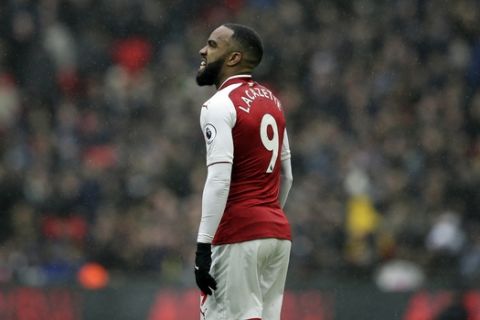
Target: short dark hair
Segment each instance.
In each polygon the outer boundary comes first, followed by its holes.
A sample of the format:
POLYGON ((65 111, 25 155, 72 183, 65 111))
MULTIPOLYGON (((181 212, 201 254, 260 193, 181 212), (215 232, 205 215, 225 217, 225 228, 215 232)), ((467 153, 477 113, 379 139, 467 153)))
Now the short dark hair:
POLYGON ((261 62, 263 55, 263 46, 262 41, 259 35, 251 28, 244 25, 232 23, 227 23, 222 25, 226 27, 233 31, 232 39, 236 41, 241 47, 247 55, 246 60, 250 63, 255 67, 261 62))

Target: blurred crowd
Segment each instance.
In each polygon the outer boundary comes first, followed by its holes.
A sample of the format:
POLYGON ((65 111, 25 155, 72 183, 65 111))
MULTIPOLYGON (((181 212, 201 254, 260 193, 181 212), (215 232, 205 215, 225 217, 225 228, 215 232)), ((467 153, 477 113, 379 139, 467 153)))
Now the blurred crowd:
POLYGON ((252 25, 264 39, 265 57, 254 77, 273 89, 283 103, 288 122, 295 181, 286 208, 294 233, 290 276, 294 279, 310 279, 317 274, 370 274, 393 261, 413 263, 428 278, 448 271, 453 277, 470 283, 479 277, 480 263, 480 28, 480 2, 473 0, 441 1, 403 0, 374 1, 270 0, 165 1, 149 0, 12 0, 0 2, 0 283, 50 284, 72 281, 80 265, 95 260, 117 275, 153 273, 176 283, 191 274, 205 173, 205 148, 198 121, 201 104, 214 92, 214 88, 197 87, 194 78, 200 62, 198 52, 213 29, 226 21, 252 25))

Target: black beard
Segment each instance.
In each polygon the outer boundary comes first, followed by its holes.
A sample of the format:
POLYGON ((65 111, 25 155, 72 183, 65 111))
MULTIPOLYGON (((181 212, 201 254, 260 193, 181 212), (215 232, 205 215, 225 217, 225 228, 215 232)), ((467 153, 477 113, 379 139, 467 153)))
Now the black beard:
POLYGON ((196 77, 196 81, 199 86, 208 86, 216 84, 218 80, 219 74, 221 70, 223 63, 225 59, 223 58, 219 58, 219 59, 209 64, 207 64, 203 70, 198 72, 196 77))

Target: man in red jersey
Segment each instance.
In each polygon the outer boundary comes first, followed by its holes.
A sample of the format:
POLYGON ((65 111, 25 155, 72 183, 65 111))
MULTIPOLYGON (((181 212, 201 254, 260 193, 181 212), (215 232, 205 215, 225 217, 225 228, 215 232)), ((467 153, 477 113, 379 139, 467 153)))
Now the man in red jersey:
POLYGON ((200 50, 201 62, 196 79, 199 86, 216 85, 217 91, 201 108, 200 122, 206 143, 208 172, 202 199, 202 215, 198 233, 195 266, 196 285, 202 290, 201 309, 202 319, 213 320, 280 319, 280 314, 291 246, 291 235, 290 226, 282 209, 284 205, 292 183, 290 153, 285 120, 281 104, 271 91, 253 80, 251 73, 260 62, 263 54, 262 42, 256 32, 246 26, 235 24, 224 24, 213 31, 209 37, 206 46, 200 50))

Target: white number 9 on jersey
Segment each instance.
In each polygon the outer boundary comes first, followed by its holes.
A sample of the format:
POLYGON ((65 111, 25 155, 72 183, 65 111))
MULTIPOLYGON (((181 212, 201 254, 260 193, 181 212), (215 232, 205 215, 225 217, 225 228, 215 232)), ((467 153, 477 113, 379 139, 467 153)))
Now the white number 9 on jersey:
POLYGON ((272 155, 269 164, 265 173, 269 173, 273 172, 278 155, 279 151, 279 142, 278 127, 274 117, 270 114, 266 114, 262 117, 260 129, 260 134, 261 140, 264 146, 267 150, 272 152, 272 155), (271 127, 271 131, 273 134, 271 138, 269 137, 268 132, 268 127, 271 127))

